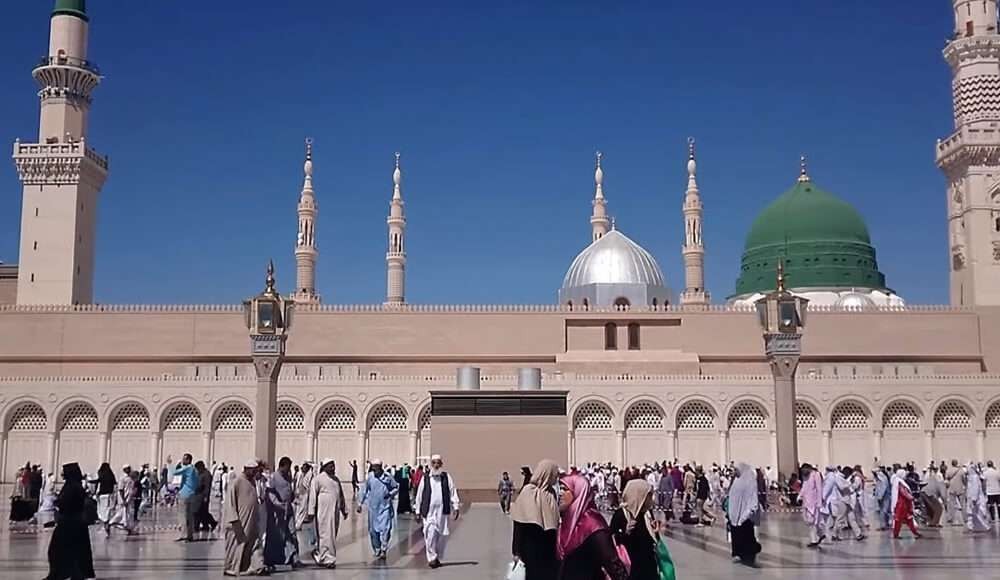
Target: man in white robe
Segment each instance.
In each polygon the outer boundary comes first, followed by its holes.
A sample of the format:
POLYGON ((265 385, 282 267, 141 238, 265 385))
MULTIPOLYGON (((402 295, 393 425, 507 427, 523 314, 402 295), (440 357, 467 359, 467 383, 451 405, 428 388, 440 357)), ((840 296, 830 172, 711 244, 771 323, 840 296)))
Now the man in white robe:
POLYGON ((255 545, 259 542, 258 517, 260 506, 255 481, 257 476, 258 464, 256 460, 245 462, 243 474, 234 476, 228 486, 224 502, 225 549, 224 570, 225 576, 258 575, 263 569, 263 561, 258 562, 253 556, 255 545))
POLYGON ((987 508, 987 498, 984 485, 980 473, 979 467, 970 461, 966 469, 966 496, 967 500, 966 511, 966 527, 969 532, 982 532, 990 530, 987 508))
POLYGON ((431 470, 428 476, 422 479, 417 491, 418 517, 422 522, 426 556, 429 567, 436 568, 441 566, 440 559, 443 555, 450 532, 449 527, 449 515, 453 514, 456 521, 460 516, 460 503, 456 485, 453 478, 443 470, 443 461, 440 455, 432 455, 431 460, 431 470))
POLYGON ((295 512, 294 524, 296 532, 304 534, 304 543, 300 541, 300 548, 304 550, 308 549, 311 554, 314 550, 316 542, 315 526, 313 522, 307 522, 309 503, 309 497, 312 481, 316 473, 311 463, 305 462, 302 466, 295 480, 294 487, 295 498, 293 503, 295 512))
POLYGON ((317 564, 332 569, 336 568, 337 551, 335 543, 341 519, 346 519, 347 515, 346 503, 341 483, 336 475, 335 463, 333 459, 324 459, 321 465, 321 472, 311 480, 308 507, 307 521, 316 521, 317 546, 312 555, 317 564))

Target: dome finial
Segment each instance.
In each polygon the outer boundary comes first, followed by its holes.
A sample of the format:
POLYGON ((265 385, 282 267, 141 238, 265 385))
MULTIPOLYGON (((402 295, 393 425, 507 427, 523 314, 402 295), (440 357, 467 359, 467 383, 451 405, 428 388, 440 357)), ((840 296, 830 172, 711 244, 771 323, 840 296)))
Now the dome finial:
POLYGON ((312 150, 313 140, 310 136, 305 139, 306 151, 305 160, 303 169, 307 181, 311 183, 311 179, 313 171, 312 160, 312 150))
POLYGON ((616 218, 613 216, 612 215, 610 221, 611 225, 611 229, 612 231, 616 231, 616 218))
POLYGON ((785 288, 784 261, 784 258, 779 258, 777 265, 777 273, 776 288, 777 292, 781 293, 786 291, 785 288))
POLYGON ((695 141, 694 137, 688 137, 688 145, 689 157, 687 165, 687 169, 689 176, 689 187, 697 187, 694 184, 694 180, 697 168, 695 150, 695 141))
POLYGON ((695 146, 696 142, 694 137, 689 137, 687 141, 688 144, 689 156, 690 161, 695 159, 695 146))
POLYGON ((807 159, 804 154, 800 156, 800 175, 797 182, 810 182, 811 180, 808 174, 807 167, 807 159))

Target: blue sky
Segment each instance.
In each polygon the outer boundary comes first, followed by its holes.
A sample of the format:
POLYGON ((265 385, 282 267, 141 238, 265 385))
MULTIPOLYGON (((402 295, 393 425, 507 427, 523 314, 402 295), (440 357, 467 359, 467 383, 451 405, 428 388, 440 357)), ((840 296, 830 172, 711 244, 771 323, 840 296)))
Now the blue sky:
MULTIPOLYGON (((949 70, 939 54, 953 26, 948 0, 893 0, 656 2, 260 2, 134 2, 90 0, 91 56, 106 74, 92 108, 90 143, 111 157, 112 171, 100 200, 95 299, 105 303, 232 303, 260 290, 266 259, 277 262, 279 290, 293 287, 296 214, 305 136, 315 138, 315 185, 320 206, 318 286, 326 302, 373 303, 384 300, 386 228, 394 150, 402 151, 407 219, 407 300, 417 303, 552 303, 571 258, 589 242, 594 150, 605 152, 605 192, 620 229, 655 254, 674 290, 683 288, 681 207, 685 186, 686 137, 696 136, 705 218, 707 285, 717 301, 732 293, 745 234, 756 213, 796 181, 799 153, 806 152, 814 181, 858 207, 867 220, 887 282, 911 303, 947 303, 946 201, 943 178, 934 165, 934 141, 952 132, 949 70)), ((10 2, 0 26, 0 135, 9 142, 36 137, 38 103, 29 69, 46 50, 50 1, 10 2)), ((0 163, 0 260, 17 261, 21 189, 11 162, 0 163)))

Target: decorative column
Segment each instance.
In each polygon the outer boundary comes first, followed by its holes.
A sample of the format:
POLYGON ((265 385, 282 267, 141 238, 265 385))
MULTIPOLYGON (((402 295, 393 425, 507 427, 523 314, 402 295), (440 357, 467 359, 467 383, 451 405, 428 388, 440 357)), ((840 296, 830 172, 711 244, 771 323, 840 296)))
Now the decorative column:
POLYGON ((573 465, 575 460, 575 440, 573 431, 568 431, 568 448, 567 465, 573 465))
POLYGON ((361 472, 365 472, 367 468, 365 463, 367 459, 367 431, 358 431, 358 440, 357 459, 359 467, 359 478, 361 472))
POLYGON ((771 465, 777 465, 778 460, 777 449, 777 438, 775 430, 770 430, 770 447, 771 452, 770 457, 771 465))
POLYGON ((150 442, 149 457, 151 462, 150 465, 152 469, 156 470, 157 475, 159 473, 160 461, 160 456, 161 433, 157 431, 158 432, 151 432, 150 442))
POLYGON ((719 430, 719 443, 720 461, 720 465, 727 465, 729 456, 728 449, 728 437, 729 435, 727 430, 719 430))
POLYGON ((56 441, 57 437, 55 432, 49 432, 47 435, 47 452, 46 463, 49 472, 55 474, 57 479, 61 478, 61 472, 55 468, 57 459, 56 454, 56 441))
POLYGON ((306 431, 306 451, 307 459, 321 462, 322 458, 317 457, 317 436, 315 431, 306 431))
POLYGON ((409 458, 411 466, 416 464, 417 451, 418 435, 418 431, 410 431, 408 435, 409 435, 409 458))
POLYGON ((100 431, 99 434, 99 463, 104 463, 109 461, 109 437, 107 431, 100 431))
POLYGON ((823 430, 821 434, 821 457, 822 465, 816 467, 822 468, 831 465, 831 431, 827 430, 823 430))
POLYGON ((0 474, 0 483, 6 482, 7 475, 11 470, 7 470, 7 432, 4 430, 0 430, 0 467, 3 471, 0 474))
POLYGON ((669 453, 668 461, 674 461, 677 457, 678 454, 677 449, 677 436, 676 431, 668 430, 667 433, 667 449, 669 453))
MULTIPOLYGON (((202 448, 202 456, 207 466, 208 465, 212 465, 213 447, 212 443, 213 435, 211 431, 204 431, 202 434, 203 441, 202 448)), ((181 458, 177 458, 176 461, 180 461, 181 458)))
POLYGON ((976 430, 976 453, 977 461, 981 462, 985 461, 985 442, 986 434, 985 430, 976 430))
POLYGON ((883 460, 882 452, 883 432, 880 428, 873 431, 873 455, 879 459, 879 462, 883 460))
POLYGON ((625 467, 627 457, 625 443, 625 432, 622 430, 615 430, 616 442, 617 464, 620 466, 625 467))
POLYGON ((924 438, 924 465, 928 464, 933 458, 933 444, 934 430, 926 430, 924 438))

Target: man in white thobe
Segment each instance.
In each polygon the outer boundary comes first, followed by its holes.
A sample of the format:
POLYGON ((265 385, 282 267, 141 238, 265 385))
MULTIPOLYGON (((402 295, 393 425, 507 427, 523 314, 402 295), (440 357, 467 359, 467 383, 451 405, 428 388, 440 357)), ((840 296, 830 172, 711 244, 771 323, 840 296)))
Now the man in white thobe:
POLYGON ((336 475, 335 463, 333 459, 324 459, 321 465, 321 472, 311 480, 307 521, 316 521, 317 546, 313 554, 314 559, 318 565, 332 569, 336 568, 337 552, 335 542, 341 519, 346 519, 347 515, 346 504, 341 483, 336 475))
POLYGON ((443 556, 449 534, 449 515, 453 514, 456 521, 460 516, 460 502, 457 492, 457 487, 452 477, 443 470, 443 461, 440 455, 432 455, 431 460, 431 471, 427 477, 422 478, 417 491, 416 500, 418 504, 418 517, 422 522, 426 556, 429 567, 436 568, 441 566, 440 558, 443 556))
POLYGON ((300 549, 308 549, 311 554, 315 550, 316 538, 314 522, 307 522, 309 498, 312 483, 315 473, 312 464, 304 462, 294 482, 294 504, 295 515, 294 526, 297 533, 302 533, 305 537, 305 542, 300 542, 300 549))

